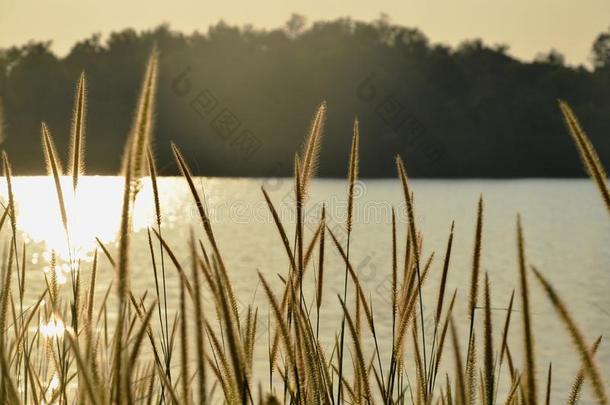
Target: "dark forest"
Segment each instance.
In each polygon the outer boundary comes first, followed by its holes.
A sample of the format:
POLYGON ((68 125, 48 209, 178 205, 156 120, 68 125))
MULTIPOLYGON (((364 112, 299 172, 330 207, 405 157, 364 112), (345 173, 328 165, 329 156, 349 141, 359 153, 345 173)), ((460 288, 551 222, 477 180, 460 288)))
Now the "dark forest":
POLYGON ((13 158, 15 174, 44 174, 39 125, 46 121, 56 140, 59 151, 67 150, 75 84, 84 69, 88 80, 87 133, 87 174, 116 174, 119 170, 124 143, 131 126, 146 59, 155 43, 160 51, 160 72, 153 144, 162 175, 177 174, 169 144, 174 141, 184 151, 197 174, 209 176, 291 176, 294 151, 298 149, 317 105, 326 100, 328 108, 319 175, 345 177, 353 120, 359 117, 361 134, 361 176, 366 177, 394 176, 393 155, 400 152, 414 177, 576 177, 585 175, 562 120, 556 100, 563 99, 571 104, 604 162, 610 159, 610 30, 592 39, 591 66, 567 66, 560 52, 548 49, 529 63, 512 58, 508 46, 471 40, 454 47, 431 43, 421 31, 393 24, 384 18, 369 23, 345 19, 308 24, 296 14, 281 29, 263 30, 218 23, 204 33, 182 34, 165 25, 141 33, 130 29, 112 33, 104 41, 99 34, 78 42, 64 58, 51 52, 51 42, 35 42, 0 50, 0 97, 4 107, 3 146, 13 158))

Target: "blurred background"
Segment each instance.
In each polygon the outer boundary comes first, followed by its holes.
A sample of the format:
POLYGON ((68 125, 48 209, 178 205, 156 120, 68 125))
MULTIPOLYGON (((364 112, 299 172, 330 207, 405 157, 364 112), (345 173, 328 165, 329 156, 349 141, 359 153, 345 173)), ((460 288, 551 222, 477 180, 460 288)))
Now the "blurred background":
POLYGON ((393 156, 399 152, 406 160, 413 177, 572 177, 585 175, 562 122, 556 100, 561 97, 572 105, 604 161, 610 159, 610 91, 610 2, 591 0, 575 5, 568 1, 541 1, 487 2, 475 0, 426 2, 410 1, 341 2, 337 1, 130 2, 44 1, 4 1, 0 6, 0 100, 3 106, 3 145, 13 157, 16 174, 44 174, 39 143, 41 121, 47 121, 60 150, 67 150, 72 105, 76 80, 83 69, 88 76, 87 174, 117 174, 124 143, 131 126, 146 59, 155 42, 162 52, 154 144, 162 174, 177 174, 168 143, 175 141, 196 164, 196 173, 214 176, 250 176, 269 177, 290 175, 294 152, 299 148, 316 106, 325 99, 329 105, 320 176, 345 177, 353 118, 360 118, 362 138, 361 175, 369 178, 394 176, 393 156))

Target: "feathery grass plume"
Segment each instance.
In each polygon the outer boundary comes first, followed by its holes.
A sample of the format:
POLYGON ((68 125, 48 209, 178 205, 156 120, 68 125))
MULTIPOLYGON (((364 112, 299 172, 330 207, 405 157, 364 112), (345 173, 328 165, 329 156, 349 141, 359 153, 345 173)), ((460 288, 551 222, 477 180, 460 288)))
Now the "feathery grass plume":
POLYGON ((392 292, 392 343, 395 339, 396 319, 398 307, 398 285, 397 274, 398 268, 397 247, 396 224, 396 215, 394 207, 392 207, 392 288, 391 286, 392 292))
MULTIPOLYGON (((139 184, 140 178, 146 175, 146 153, 151 144, 154 121, 155 99, 158 71, 158 57, 159 53, 156 45, 152 50, 147 63, 144 80, 140 92, 136 114, 130 136, 130 143, 132 144, 130 161, 132 166, 132 179, 139 184)), ((139 185, 134 190, 134 197, 137 192, 139 185)))
POLYGON ((484 300, 485 304, 484 339, 484 359, 485 379, 484 377, 485 385, 484 389, 485 395, 485 403, 488 405, 493 405, 494 401, 494 368, 493 351, 492 328, 491 303, 490 288, 490 284, 487 272, 485 275, 485 287, 484 300))
POLYGON ((295 188, 296 210, 295 237, 295 245, 297 257, 297 272, 296 276, 299 282, 300 299, 303 300, 302 281, 304 269, 303 267, 304 263, 303 249, 303 197, 302 181, 301 162, 298 154, 295 154, 294 159, 294 174, 295 188))
MULTIPOLYGON (((346 227, 347 233, 346 264, 344 280, 343 302, 347 301, 348 264, 350 256, 350 248, 351 234, 353 222, 353 212, 355 193, 355 184, 358 179, 359 165, 359 126, 358 119, 355 119, 354 123, 351 150, 348 171, 348 201, 346 227)), ((343 370, 344 339, 345 331, 345 313, 342 318, 340 337, 339 356, 339 369, 338 376, 340 382, 342 380, 343 370)), ((337 403, 341 403, 341 395, 342 393, 341 384, 338 384, 337 397, 337 403)))
POLYGON ((317 279, 316 302, 317 313, 316 318, 316 338, 318 335, 319 327, 320 311, 322 300, 324 281, 324 261, 325 239, 326 217, 326 213, 325 204, 323 204, 320 223, 319 251, 318 272, 317 279))
MULTIPOLYGON (((7 206, 11 227, 11 229, 14 240, 16 240, 17 234, 16 227, 16 212, 15 205, 12 182, 12 170, 10 162, 7 155, 6 151, 2 151, 3 173, 6 180, 8 197, 8 208, 7 206)), ((16 243, 14 243, 14 247, 16 251, 16 243)))
POLYGON ((439 293, 437 303, 437 307, 435 321, 438 325, 442 312, 443 306, 446 287, 446 283, 448 274, 454 234, 454 226, 455 222, 452 221, 449 238, 447 244, 443 266, 443 270, 439 289, 439 293))
POLYGON ((153 189, 153 198, 155 210, 155 217, 157 226, 160 230, 161 222, 161 214, 159 194, 157 178, 157 170, 154 157, 150 148, 151 147, 147 147, 146 154, 147 152, 147 160, 148 170, 151 177, 151 181, 153 189))
MULTIPOLYGON (((576 405, 578 401, 584 380, 585 375, 585 371, 581 368, 578 373, 570 390, 569 396, 567 402, 568 405, 576 405)), ((596 353, 598 349, 601 342, 602 336, 599 336, 593 345, 591 349, 591 356, 593 357, 596 353)))
POLYGON ((409 223, 409 231, 413 237, 411 238, 413 255, 415 262, 415 268, 416 272, 420 312, 421 321, 422 343, 424 370, 424 374, 427 375, 427 358, 426 351, 425 328, 423 309, 423 299, 421 291, 421 286, 422 282, 420 268, 420 255, 419 248, 417 245, 417 234, 415 222, 414 208, 413 199, 408 182, 407 172, 401 157, 397 155, 396 158, 396 163, 397 169, 403 190, 404 197, 407 207, 407 211, 409 223))
MULTIPOLYGON (((159 321, 162 329, 162 342, 167 348, 167 343, 169 339, 167 301, 167 292, 164 249, 161 240, 159 243, 160 257, 161 255, 162 301, 160 291, 157 291, 158 301, 157 299, 159 321), (164 317, 162 317, 161 305, 164 310, 164 317)), ((157 177, 157 170, 154 157, 150 147, 147 147, 147 158, 148 170, 150 175, 153 192, 153 198, 155 210, 155 216, 158 234, 162 236, 161 221, 162 220, 157 177)), ((153 247, 150 243, 150 234, 149 236, 149 245, 157 290, 159 290, 158 285, 157 269, 155 260, 153 247)), ((167 371, 168 378, 171 382, 171 374, 168 363, 167 367, 167 371)))
POLYGON ((427 390, 426 392, 427 377, 425 373, 422 361, 418 338, 418 323, 416 319, 413 323, 412 334, 413 348, 414 360, 414 364, 416 372, 416 378, 415 378, 417 390, 417 397, 416 404, 428 403, 427 390))
POLYGON ((124 354, 123 346, 124 342, 123 339, 125 320, 128 302, 129 284, 129 254, 131 233, 132 187, 133 187, 132 178, 131 150, 133 145, 127 143, 127 151, 128 161, 124 178, 124 185, 119 238, 119 256, 117 264, 118 283, 117 287, 118 299, 118 315, 115 333, 115 348, 113 365, 114 375, 115 399, 119 400, 126 397, 128 388, 125 384, 125 379, 122 375, 123 360, 124 354))
POLYGON ((301 183, 301 194, 303 199, 307 198, 309 184, 315 175, 318 164, 324 125, 326 117, 327 105, 324 100, 319 106, 314 117, 309 133, 300 156, 299 157, 302 162, 302 167, 300 175, 302 180, 301 183))
POLYGON ((62 222, 66 233, 68 232, 68 223, 62 188, 60 181, 60 177, 62 174, 61 162, 58 160, 56 150, 50 133, 46 124, 42 122, 42 138, 43 148, 47 165, 47 171, 49 175, 53 177, 55 185, 62 222))
MULTIPOLYGON (((478 204, 477 217, 474 248, 473 253, 473 260, 469 304, 469 312, 471 319, 474 318, 474 313, 477 306, 478 298, 480 263, 482 244, 482 237, 483 215, 484 208, 482 196, 480 196, 478 204)), ((471 333, 472 331, 472 321, 471 323, 471 333)))
POLYGON ((466 398, 467 404, 471 405, 475 405, 477 401, 476 376, 477 364, 477 355, 476 336, 477 335, 473 334, 470 339, 470 351, 467 356, 466 363, 466 370, 465 374, 466 382, 466 398))
POLYGON ((352 143, 350 157, 348 176, 348 196, 347 219, 346 227, 348 234, 351 232, 353 223, 353 213, 355 193, 355 186, 358 179, 359 165, 359 122, 357 118, 354 121, 352 143))
POLYGON ((226 335, 226 340, 233 367, 233 371, 239 388, 239 398, 244 404, 250 394, 249 379, 249 371, 245 363, 245 357, 244 348, 239 330, 239 319, 235 302, 235 298, 232 291, 230 283, 222 266, 215 256, 215 260, 213 268, 215 277, 218 283, 220 308, 219 311, 221 320, 224 325, 224 331, 226 335))
POLYGON ((534 337, 532 332, 530 303, 528 279, 526 269, 526 260, 523 233, 520 214, 517 217, 517 233, 518 255, 521 299, 522 305, 525 354, 526 366, 526 389, 528 404, 532 405, 536 404, 537 399, 536 382, 536 370, 534 352, 534 337))
POLYGON ((542 275, 536 268, 532 267, 534 273, 541 286, 554 307, 569 333, 580 356, 585 374, 590 378, 598 403, 603 405, 608 404, 608 400, 602 376, 600 371, 589 350, 584 337, 569 312, 567 307, 554 288, 542 275))
POLYGON ((72 175, 73 189, 75 191, 78 185, 79 175, 83 173, 84 169, 85 136, 86 114, 86 80, 85 73, 82 72, 78 81, 74 104, 73 116, 71 128, 70 158, 69 167, 69 174, 72 175))
POLYGON ((607 209, 610 213, 610 191, 607 184, 607 175, 596 151, 569 105, 565 101, 559 100, 559 106, 563 115, 565 123, 577 147, 584 166, 589 176, 593 178, 603 198, 607 209))
POLYGON ((87 363, 91 364, 94 371, 96 369, 95 365, 96 361, 93 357, 94 350, 93 345, 93 313, 95 290, 97 272, 98 252, 97 248, 95 248, 90 279, 87 302, 86 305, 86 331, 85 335, 87 343, 86 348, 86 355, 87 363))

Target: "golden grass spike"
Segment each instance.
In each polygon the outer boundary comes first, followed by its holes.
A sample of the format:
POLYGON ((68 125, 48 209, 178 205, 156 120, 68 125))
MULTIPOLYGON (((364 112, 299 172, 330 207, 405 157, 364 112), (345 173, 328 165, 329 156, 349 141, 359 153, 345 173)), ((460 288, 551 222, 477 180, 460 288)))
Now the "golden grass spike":
POLYGON ((325 204, 323 204, 321 218, 320 230, 319 245, 319 254, 318 269, 316 301, 316 305, 319 313, 320 306, 321 307, 324 282, 324 261, 325 239, 326 217, 326 213, 325 204))
POLYGON ((86 358, 88 363, 92 363, 96 361, 92 358, 93 350, 93 311, 97 270, 98 252, 96 247, 94 254, 91 273, 87 300, 86 307, 86 339, 87 343, 86 352, 86 358))
POLYGON ((477 335, 473 334, 470 339, 471 341, 469 345, 470 347, 466 360, 466 371, 465 375, 466 381, 466 403, 470 405, 475 405, 477 400, 476 377, 477 363, 477 355, 476 336, 477 335))
POLYGON ((224 324, 224 328, 226 335, 226 342, 227 342, 235 376, 239 386, 240 401, 245 402, 250 394, 248 370, 245 363, 245 355, 241 337, 239 331, 239 320, 236 309, 233 302, 233 297, 228 284, 229 282, 218 268, 220 267, 217 263, 214 268, 219 288, 223 293, 219 294, 221 320, 224 324))
POLYGON ((211 349, 214 356, 214 362, 209 362, 212 366, 213 371, 217 374, 217 378, 221 383, 223 391, 227 399, 236 401, 239 396, 238 391, 238 385, 235 374, 231 372, 231 367, 222 344, 208 322, 206 320, 205 325, 207 334, 211 349))
POLYGON ((84 172, 85 131, 86 119, 86 79, 85 72, 82 72, 78 81, 74 104, 73 116, 71 128, 71 134, 69 172, 72 176, 73 190, 75 191, 78 185, 79 175, 84 172))
POLYGON ((416 266, 419 266, 419 252, 417 239, 416 235, 418 235, 416 231, 412 194, 409 185, 406 171, 403 160, 400 156, 396 156, 396 162, 398 174, 402 184, 405 202, 407 206, 407 211, 409 223, 409 230, 412 252, 415 258, 416 266))
POLYGON ((443 266, 443 272, 442 274, 437 303, 436 317, 435 321, 436 323, 440 322, 440 319, 442 312, 444 300, 446 285, 452 248, 454 232, 454 221, 452 221, 449 238, 447 244, 443 266))
POLYGON ((494 363, 493 354, 492 323, 491 307, 490 284, 487 272, 485 275, 485 284, 484 301, 485 305, 484 336, 484 368, 485 372, 484 376, 485 388, 485 403, 488 405, 493 405, 494 401, 494 391, 495 393, 494 384, 494 363))
POLYGON ((62 172, 61 164, 57 157, 57 155, 51 134, 45 123, 42 123, 42 140, 45 157, 47 164, 47 171, 49 175, 53 177, 55 185, 62 222, 66 233, 68 232, 68 221, 60 179, 62 172))
POLYGON ((348 175, 348 196, 347 219, 346 229, 348 233, 351 232, 353 221, 353 213, 355 193, 355 186, 358 179, 359 165, 359 122, 357 117, 354 122, 353 134, 348 175))
POLYGON ((598 403, 604 405, 608 404, 608 400, 604 384, 604 380, 598 367, 593 358, 592 354, 589 350, 584 337, 571 316, 565 304, 556 291, 551 285, 536 268, 532 267, 534 274, 563 322, 571 337, 577 350, 581 357, 584 372, 591 380, 592 384, 598 403))
POLYGON ((3 173, 7 183, 8 202, 8 206, 7 208, 11 226, 12 233, 14 238, 18 237, 17 236, 16 223, 16 214, 14 198, 12 183, 12 170, 10 162, 7 155, 6 151, 2 151, 3 173))
POLYGON ((433 254, 431 254, 425 266, 420 280, 418 280, 418 287, 414 290, 412 294, 410 293, 405 296, 405 304, 400 310, 400 314, 398 326, 396 330, 396 337, 393 349, 394 355, 397 356, 401 353, 405 335, 408 327, 413 317, 416 315, 417 303, 420 297, 420 292, 426 280, 433 258, 433 254))
POLYGON ((519 269, 523 318, 524 344, 525 349, 526 371, 526 389, 528 404, 532 405, 537 403, 536 378, 536 369, 534 353, 534 338, 531 323, 531 315, 529 291, 528 281, 526 269, 526 260, 523 233, 520 214, 517 219, 517 232, 518 254, 519 269))
POLYGON ((596 151, 569 105, 565 101, 559 100, 559 106, 563 115, 567 127, 577 147, 583 164, 588 174, 595 182, 601 194, 607 209, 610 213, 610 191, 607 184, 607 175, 596 151))
POLYGON ((158 50, 155 46, 152 50, 148 60, 144 80, 141 88, 136 115, 130 137, 130 141, 132 145, 131 154, 132 178, 136 182, 146 174, 146 159, 147 149, 151 146, 155 104, 155 96, 157 84, 158 66, 158 50))
POLYGON ((394 342, 395 336, 396 319, 398 308, 398 281, 397 277, 398 267, 397 249, 396 216, 394 207, 392 207, 392 288, 391 286, 392 292, 392 342, 394 342))
POLYGON ((427 375, 426 338, 425 325, 423 311, 423 298, 421 290, 422 280, 420 269, 420 254, 417 239, 418 234, 416 230, 413 197, 409 187, 407 173, 402 159, 398 154, 396 157, 396 164, 399 177, 402 185, 404 197, 406 204, 409 223, 409 232, 413 236, 411 239, 413 251, 413 255, 415 262, 415 272, 416 270, 420 314, 422 343, 424 374, 427 375))
POLYGON ((132 172, 129 167, 125 174, 125 180, 123 194, 123 201, 121 215, 119 247, 118 252, 119 256, 117 264, 119 299, 125 303, 127 299, 128 291, 130 290, 129 281, 129 252, 131 228, 132 205, 131 201, 132 187, 132 172))
POLYGON ((470 290, 469 311, 471 318, 474 317, 474 312, 477 306, 478 298, 478 294, 479 280, 482 239, 483 213, 484 208, 482 196, 481 196, 478 203, 477 218, 475 237, 475 242, 473 252, 473 258, 471 282, 470 290))
MULTIPOLYGON (((129 157, 125 175, 119 237, 119 256, 117 264, 118 286, 117 284, 118 300, 118 316, 115 334, 115 348, 113 364, 114 376, 114 385, 115 389, 114 394, 116 399, 125 398, 129 387, 125 387, 125 381, 121 374, 123 371, 123 343, 124 345, 123 337, 126 313, 128 304, 128 295, 130 290, 129 281, 129 254, 131 234, 132 186, 132 172, 131 157, 129 157)), ((131 156, 132 145, 127 145, 128 157, 131 156)))
POLYGON ((318 164, 324 125, 326 117, 327 106, 324 100, 320 105, 317 110, 301 154, 300 159, 303 163, 300 175, 302 180, 301 185, 301 193, 303 200, 307 196, 309 185, 315 174, 318 164))
MULTIPOLYGON (((584 375, 585 371, 581 368, 578 373, 571 388, 567 403, 569 405, 577 405, 578 401, 584 380, 584 375)), ((593 357, 596 353, 598 349, 601 342, 602 337, 600 335, 593 345, 591 349, 591 356, 593 357)))
POLYGON ((412 333, 414 360, 416 375, 416 386, 417 390, 416 403, 419 404, 423 404, 428 403, 426 387, 427 381, 426 382, 427 377, 425 373, 421 356, 420 344, 417 338, 418 333, 417 320, 415 320, 413 324, 412 333))
POLYGON ((151 181, 153 189, 153 195, 155 210, 155 217, 158 229, 160 229, 161 223, 161 211, 160 206, 159 193, 157 179, 157 170, 154 158, 151 150, 149 146, 147 149, 147 157, 148 169, 151 177, 151 181))

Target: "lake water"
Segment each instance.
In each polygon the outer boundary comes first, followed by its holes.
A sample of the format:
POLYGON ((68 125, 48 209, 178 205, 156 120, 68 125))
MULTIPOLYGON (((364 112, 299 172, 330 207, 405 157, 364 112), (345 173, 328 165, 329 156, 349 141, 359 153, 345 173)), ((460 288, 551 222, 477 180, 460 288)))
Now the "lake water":
MULTIPOLYGON (((455 236, 448 290, 459 289, 455 315, 465 340, 466 309, 478 197, 482 194, 485 202, 482 269, 490 275, 497 345, 510 294, 518 281, 516 254, 516 214, 522 214, 529 263, 535 265, 549 278, 568 304, 590 343, 599 335, 610 335, 610 219, 592 182, 588 180, 412 180, 412 187, 415 193, 417 226, 424 236, 423 256, 436 252, 431 275, 424 290, 424 319, 431 320, 450 223, 455 219, 455 236)), ((289 179, 238 179, 203 178, 196 181, 204 191, 218 241, 243 310, 250 303, 260 306, 258 350, 256 354, 256 371, 265 379, 267 348, 266 325, 267 304, 258 286, 257 269, 266 275, 279 292, 278 274, 286 275, 288 261, 260 190, 262 184, 268 190, 291 235, 294 230, 292 184, 289 179)), ((389 295, 391 264, 391 208, 396 207, 399 223, 399 246, 403 246, 406 222, 401 188, 397 180, 366 180, 358 184, 355 225, 352 238, 352 260, 365 288, 371 294, 382 350, 387 359, 391 330, 389 295)), ((17 225, 27 243, 28 283, 27 299, 33 300, 44 284, 43 271, 48 270, 51 249, 65 259, 68 253, 52 181, 46 177, 18 177, 13 180, 18 212, 17 225)), ((117 177, 83 177, 76 197, 66 196, 71 226, 71 241, 84 270, 88 273, 96 236, 115 254, 123 181, 117 177)), ((552 360, 554 381, 553 398, 562 402, 580 365, 568 336, 534 279, 530 277, 540 385, 544 386, 547 365, 552 360)), ((201 236, 201 224, 184 179, 162 177, 159 181, 163 216, 163 235, 186 268, 189 264, 188 239, 190 230, 201 236)), ((149 181, 145 180, 135 207, 131 268, 132 286, 136 294, 155 293, 145 229, 153 222, 152 196, 149 181)), ((325 203, 333 231, 341 240, 345 234, 346 184, 340 180, 314 180, 306 214, 308 240, 318 223, 321 203, 325 203)), ((325 293, 321 318, 321 340, 330 345, 340 324, 340 311, 336 294, 342 291, 344 268, 340 257, 329 239, 326 250, 325 293)), ((522 369, 520 304, 516 299, 510 342, 518 367, 522 369)), ((101 257, 97 296, 102 296, 112 276, 112 271, 106 259, 101 257)), ((610 375, 610 346, 603 341, 597 356, 605 376, 610 375)), ((176 275, 172 267, 169 282, 169 304, 175 308, 179 305, 176 275)), ((10 240, 6 223, 2 231, 4 245, 10 240)), ((0 193, 5 202, 6 186, 2 179, 0 193)), ((450 368, 451 348, 444 353, 450 368)), ((70 179, 64 179, 64 190, 70 190, 70 179)), ((306 297, 313 298, 311 290, 306 288, 306 297)))

